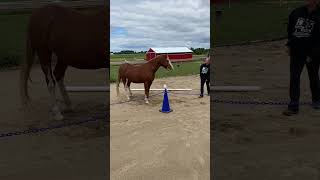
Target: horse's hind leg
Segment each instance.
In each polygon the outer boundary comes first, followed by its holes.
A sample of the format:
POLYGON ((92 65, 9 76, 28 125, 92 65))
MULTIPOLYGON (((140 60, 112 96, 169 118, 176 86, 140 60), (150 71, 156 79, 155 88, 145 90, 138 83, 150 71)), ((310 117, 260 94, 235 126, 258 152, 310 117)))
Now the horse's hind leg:
POLYGON ((40 52, 39 55, 40 62, 43 73, 44 72, 46 79, 47 86, 50 94, 51 100, 52 105, 51 110, 53 114, 53 118, 56 120, 62 120, 63 118, 62 114, 61 113, 56 100, 55 87, 55 81, 53 77, 51 65, 51 53, 49 52, 40 52))
POLYGON ((58 86, 60 90, 62 96, 64 100, 66 107, 65 111, 72 111, 71 101, 65 87, 64 82, 64 78, 67 67, 68 66, 61 63, 60 64, 59 60, 54 70, 54 75, 58 84, 58 86))

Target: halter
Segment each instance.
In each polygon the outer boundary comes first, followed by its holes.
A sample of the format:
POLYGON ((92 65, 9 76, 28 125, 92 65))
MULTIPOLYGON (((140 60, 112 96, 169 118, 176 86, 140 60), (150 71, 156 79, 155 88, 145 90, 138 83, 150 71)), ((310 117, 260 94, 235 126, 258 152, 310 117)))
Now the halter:
POLYGON ((169 62, 170 65, 173 71, 174 68, 168 55, 169 54, 166 54, 166 58, 169 62))

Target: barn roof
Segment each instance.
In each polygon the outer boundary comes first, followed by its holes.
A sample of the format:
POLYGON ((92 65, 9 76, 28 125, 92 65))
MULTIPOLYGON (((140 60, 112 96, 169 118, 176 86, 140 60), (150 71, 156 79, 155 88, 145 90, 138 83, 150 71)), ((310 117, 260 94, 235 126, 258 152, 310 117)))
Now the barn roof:
POLYGON ((186 53, 184 52, 192 53, 193 51, 186 47, 156 47, 152 48, 149 49, 152 49, 154 52, 159 53, 186 53))

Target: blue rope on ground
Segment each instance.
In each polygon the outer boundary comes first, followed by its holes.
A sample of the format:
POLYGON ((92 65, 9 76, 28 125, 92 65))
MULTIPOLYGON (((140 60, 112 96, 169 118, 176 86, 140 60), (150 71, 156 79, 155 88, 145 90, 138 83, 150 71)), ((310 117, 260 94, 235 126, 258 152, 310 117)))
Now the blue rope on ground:
MULTIPOLYGON (((244 101, 240 100, 230 100, 214 98, 214 99, 210 101, 214 103, 227 104, 250 105, 280 105, 282 106, 290 104, 288 102, 274 101, 258 101, 248 100, 244 101)), ((191 95, 199 95, 199 93, 184 93, 170 92, 173 94, 191 95)), ((310 105, 313 103, 309 102, 301 102, 300 105, 310 105)))
MULTIPOLYGON (((230 104, 247 105, 280 105, 282 106, 290 104, 287 102, 282 102, 266 101, 242 101, 228 100, 214 99, 210 102, 219 103, 226 104, 230 104)), ((311 103, 309 102, 304 102, 300 103, 300 105, 311 105, 311 103)))
POLYGON ((41 132, 45 132, 51 130, 58 129, 66 127, 75 126, 90 122, 94 122, 100 119, 104 119, 107 120, 106 116, 107 117, 108 116, 106 113, 102 113, 105 115, 102 117, 91 117, 85 120, 80 121, 76 122, 63 123, 56 125, 54 125, 42 128, 32 128, 22 131, 17 131, 6 133, 2 133, 0 134, 0 138, 16 136, 29 134, 33 134, 41 132))

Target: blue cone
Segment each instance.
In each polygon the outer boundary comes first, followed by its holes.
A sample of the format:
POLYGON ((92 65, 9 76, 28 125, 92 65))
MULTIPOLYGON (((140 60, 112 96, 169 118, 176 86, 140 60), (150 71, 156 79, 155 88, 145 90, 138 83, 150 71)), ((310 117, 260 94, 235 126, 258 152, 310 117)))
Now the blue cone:
POLYGON ((163 104, 162 105, 162 110, 161 108, 160 112, 167 113, 174 111, 171 109, 170 108, 168 96, 166 87, 165 89, 164 94, 163 104))

